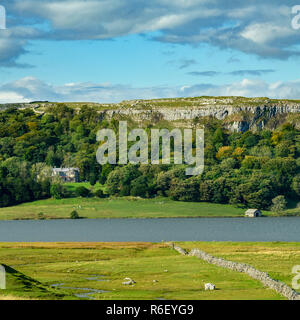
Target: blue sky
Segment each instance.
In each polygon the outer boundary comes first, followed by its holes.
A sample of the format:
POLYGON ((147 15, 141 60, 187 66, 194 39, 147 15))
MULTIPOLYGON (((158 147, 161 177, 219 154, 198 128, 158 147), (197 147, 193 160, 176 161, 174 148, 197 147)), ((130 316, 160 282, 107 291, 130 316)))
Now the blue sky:
POLYGON ((17 102, 25 102, 34 100, 67 101, 116 102, 126 99, 213 95, 268 96, 274 98, 300 99, 300 76, 299 72, 300 52, 300 31, 292 28, 291 21, 296 16, 292 12, 292 7, 298 4, 294 1, 264 0, 260 1, 190 0, 35 0, 0 0, 0 4, 6 8, 7 22, 7 30, 0 30, 0 103, 17 102))

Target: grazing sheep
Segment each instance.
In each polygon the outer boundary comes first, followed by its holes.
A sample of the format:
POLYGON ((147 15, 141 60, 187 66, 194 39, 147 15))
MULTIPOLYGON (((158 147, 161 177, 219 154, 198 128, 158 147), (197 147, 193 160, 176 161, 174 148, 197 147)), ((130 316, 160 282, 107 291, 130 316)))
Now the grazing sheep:
POLYGON ((205 286, 205 290, 215 290, 215 285, 210 283, 206 283, 205 286))
POLYGON ((130 278, 127 277, 123 279, 126 280, 126 281, 121 284, 126 285, 134 285, 136 282, 130 278))

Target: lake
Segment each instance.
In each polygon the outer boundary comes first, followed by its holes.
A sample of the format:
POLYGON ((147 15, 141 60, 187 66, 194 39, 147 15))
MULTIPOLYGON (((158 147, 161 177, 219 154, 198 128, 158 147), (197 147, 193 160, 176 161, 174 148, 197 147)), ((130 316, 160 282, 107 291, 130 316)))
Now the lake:
POLYGON ((300 241, 300 217, 283 217, 281 218, 187 218, 161 219, 104 219, 94 220, 90 219, 70 220, 38 220, 16 221, 0 221, 0 242, 128 242, 141 241, 145 242, 176 241, 275 241, 296 242, 300 241))

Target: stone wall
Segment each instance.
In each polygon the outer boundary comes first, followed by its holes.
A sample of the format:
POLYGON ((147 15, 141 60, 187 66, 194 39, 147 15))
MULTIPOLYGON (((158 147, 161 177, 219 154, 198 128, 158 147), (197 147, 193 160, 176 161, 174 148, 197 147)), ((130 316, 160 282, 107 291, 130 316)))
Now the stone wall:
POLYGON ((283 296, 290 300, 300 300, 300 295, 294 290, 284 283, 273 279, 265 272, 260 271, 255 268, 251 266, 246 264, 229 261, 221 258, 217 258, 198 249, 192 249, 189 253, 180 247, 172 244, 173 249, 179 252, 180 254, 190 256, 194 256, 207 262, 216 265, 220 267, 226 268, 234 271, 246 273, 252 278, 260 281, 263 285, 268 287, 283 296))

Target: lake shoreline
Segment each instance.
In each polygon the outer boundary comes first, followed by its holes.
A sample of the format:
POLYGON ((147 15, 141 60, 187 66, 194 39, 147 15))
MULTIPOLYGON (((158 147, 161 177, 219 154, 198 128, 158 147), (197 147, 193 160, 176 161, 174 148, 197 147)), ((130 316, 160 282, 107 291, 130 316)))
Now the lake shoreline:
MULTIPOLYGON (((70 219, 72 212, 76 211, 77 215, 82 219, 138 219, 191 218, 230 218, 245 217, 246 208, 238 207, 227 204, 219 204, 203 202, 187 202, 175 201, 162 197, 150 199, 133 198, 131 197, 107 198, 103 199, 97 198, 79 198, 52 199, 48 199, 31 202, 9 207, 0 208, 0 221, 15 220, 37 220, 70 219)), ((290 209, 278 214, 271 211, 262 210, 263 217, 281 217, 292 216, 290 217, 300 216, 300 212, 296 209, 290 209)))
POLYGON ((273 219, 265 219, 253 218, 243 219, 239 218, 221 218, 217 219, 211 218, 179 218, 157 219, 73 219, 47 220, 13 220, 0 222, 0 242, 83 242, 150 242, 173 241, 288 241, 300 241, 299 231, 300 229, 300 220, 295 217, 273 217, 273 219))
POLYGON ((135 220, 133 219, 142 220, 152 220, 157 219, 161 220, 170 219, 208 219, 206 218, 213 219, 231 219, 240 218, 240 219, 244 218, 248 220, 250 219, 281 218, 300 218, 300 214, 298 215, 290 216, 272 215, 264 216, 253 218, 251 218, 243 216, 201 216, 197 217, 193 216, 185 216, 163 217, 123 217, 125 218, 113 217, 109 218, 109 217, 90 218, 86 217, 80 217, 79 219, 75 219, 59 217, 42 219, 26 218, 4 219, 0 219, 0 224, 1 222, 2 221, 48 221, 59 220, 57 221, 66 220, 64 221, 73 220, 114 220, 118 219, 123 220, 135 220))

